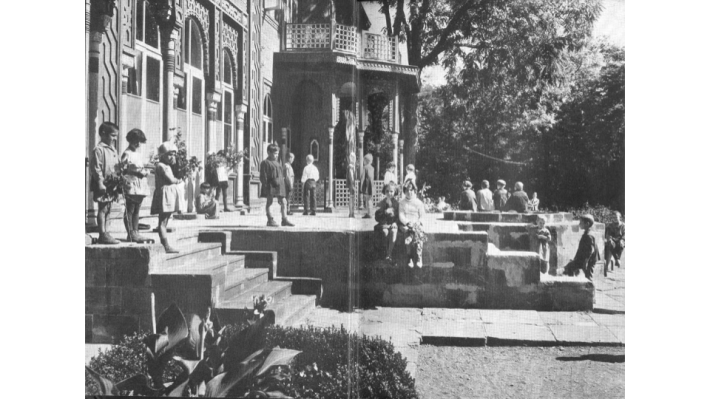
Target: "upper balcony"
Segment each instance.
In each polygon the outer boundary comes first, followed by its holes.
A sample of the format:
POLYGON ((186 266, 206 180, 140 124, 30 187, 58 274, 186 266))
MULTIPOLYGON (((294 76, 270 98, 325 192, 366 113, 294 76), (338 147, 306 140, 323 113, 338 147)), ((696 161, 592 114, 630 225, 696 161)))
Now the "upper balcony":
POLYGON ((310 51, 329 51, 355 55, 358 58, 394 63, 400 63, 400 56, 396 38, 370 33, 365 31, 359 32, 357 27, 333 23, 331 24, 286 24, 285 39, 285 48, 286 52, 310 51))

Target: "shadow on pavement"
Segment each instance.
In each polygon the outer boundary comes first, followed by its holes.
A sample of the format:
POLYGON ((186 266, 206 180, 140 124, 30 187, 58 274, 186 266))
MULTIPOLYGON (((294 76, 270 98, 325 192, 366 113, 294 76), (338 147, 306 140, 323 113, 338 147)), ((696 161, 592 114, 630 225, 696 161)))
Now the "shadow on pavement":
POLYGON ((595 308, 594 310, 593 308, 593 313, 604 314, 624 314, 625 316, 625 311, 612 310, 608 309, 599 308, 595 308))
POLYGON ((587 360, 600 362, 615 363, 625 363, 625 355, 599 354, 590 354, 574 357, 557 357, 556 360, 563 361, 583 361, 587 360))

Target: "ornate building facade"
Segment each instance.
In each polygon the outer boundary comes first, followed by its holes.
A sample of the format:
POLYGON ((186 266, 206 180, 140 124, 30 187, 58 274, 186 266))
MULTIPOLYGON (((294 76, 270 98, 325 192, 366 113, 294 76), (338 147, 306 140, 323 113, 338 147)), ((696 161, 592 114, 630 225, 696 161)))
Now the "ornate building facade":
MULTIPOLYGON (((204 161, 207 153, 231 146, 248 151, 249 158, 234 170, 230 177, 232 201, 237 207, 259 207, 258 169, 269 142, 282 146, 282 153, 293 152, 297 160, 294 169, 299 177, 307 154, 313 154, 323 177, 333 182, 334 144, 338 146, 339 134, 333 132, 341 120, 350 117, 347 140, 358 138, 359 157, 362 158, 363 134, 369 123, 368 101, 376 96, 387 109, 388 140, 394 140, 393 160, 397 160, 398 135, 401 124, 400 96, 419 91, 417 69, 402 63, 398 44, 395 39, 370 30, 369 16, 358 2, 350 0, 86 0, 86 88, 86 157, 98 141, 98 126, 105 121, 115 122, 122 129, 117 149, 120 154, 127 146, 124 134, 135 127, 143 130, 149 140, 142 154, 148 159, 150 150, 169 138, 179 129, 191 155, 204 161)), ((331 207, 335 194, 334 183, 324 195, 331 207)), ((87 219, 91 219, 93 208, 87 188, 87 219)), ((198 176, 192 190, 204 176, 198 176)))

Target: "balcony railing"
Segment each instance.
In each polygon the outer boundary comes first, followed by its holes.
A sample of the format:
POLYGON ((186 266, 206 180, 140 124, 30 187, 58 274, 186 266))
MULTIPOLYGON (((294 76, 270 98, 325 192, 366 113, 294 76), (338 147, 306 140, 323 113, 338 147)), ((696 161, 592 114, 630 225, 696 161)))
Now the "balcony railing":
POLYGON ((397 43, 396 38, 364 32, 358 34, 357 27, 337 24, 287 24, 286 29, 285 47, 287 51, 312 50, 326 50, 342 52, 352 54, 362 58, 391 62, 399 62, 397 43))

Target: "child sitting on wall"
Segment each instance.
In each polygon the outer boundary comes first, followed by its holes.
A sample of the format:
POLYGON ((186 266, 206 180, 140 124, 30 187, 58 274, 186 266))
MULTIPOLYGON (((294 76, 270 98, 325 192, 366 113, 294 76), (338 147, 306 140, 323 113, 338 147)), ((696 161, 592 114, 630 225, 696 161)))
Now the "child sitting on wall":
POLYGON ((386 197, 378 203, 375 218, 378 224, 374 226, 376 240, 380 248, 386 249, 385 256, 385 260, 392 262, 392 251, 396 241, 398 228, 397 223, 399 215, 399 205, 395 197, 398 193, 397 187, 394 183, 390 183, 383 186, 383 193, 386 197))
POLYGON ((595 239, 589 232, 594 223, 594 219, 592 215, 586 214, 580 218, 579 226, 585 231, 581 238, 575 258, 566 265, 564 269, 564 274, 570 276, 577 276, 583 271, 586 278, 591 280, 593 276, 595 262, 601 259, 595 239))
POLYGON ((196 205, 198 214, 204 214, 206 219, 218 219, 219 217, 217 214, 218 208, 218 204, 215 198, 212 186, 208 182, 203 182, 200 186, 200 193, 197 199, 197 203, 196 205))
POLYGON ((423 243, 426 239, 422 226, 422 219, 425 213, 424 205, 417 197, 416 188, 414 184, 411 180, 407 180, 404 185, 404 189, 405 197, 399 201, 399 216, 400 228, 405 235, 405 242, 409 267, 413 268, 415 264, 419 268, 423 267, 422 261, 423 243))

